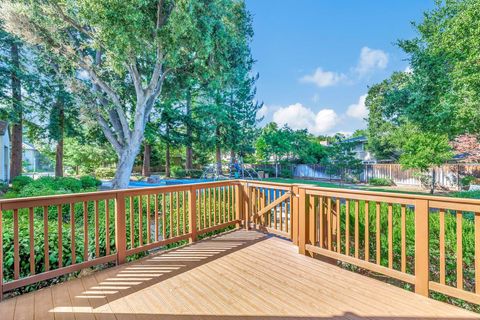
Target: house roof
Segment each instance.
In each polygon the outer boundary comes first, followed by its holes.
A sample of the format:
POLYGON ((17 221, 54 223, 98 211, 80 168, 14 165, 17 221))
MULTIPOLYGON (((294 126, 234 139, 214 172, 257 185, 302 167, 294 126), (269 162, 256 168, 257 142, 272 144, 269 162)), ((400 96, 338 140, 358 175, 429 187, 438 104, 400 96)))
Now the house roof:
POLYGON ((365 136, 357 136, 359 137, 355 137, 343 140, 342 143, 346 143, 359 142, 367 142, 367 137, 365 136))
POLYGON ((5 121, 0 120, 0 135, 4 136, 3 135, 7 132, 8 127, 8 123, 5 121))

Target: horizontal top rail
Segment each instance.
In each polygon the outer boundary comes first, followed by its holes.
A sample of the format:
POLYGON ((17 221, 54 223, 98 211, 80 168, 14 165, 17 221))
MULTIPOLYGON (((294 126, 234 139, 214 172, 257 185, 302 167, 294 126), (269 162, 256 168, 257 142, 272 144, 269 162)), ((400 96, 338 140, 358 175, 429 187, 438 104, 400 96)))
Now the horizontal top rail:
POLYGON ((145 195, 157 192, 160 193, 182 191, 184 190, 209 188, 233 185, 237 185, 239 181, 231 180, 226 180, 222 181, 218 181, 201 183, 196 183, 172 185, 138 188, 99 191, 70 194, 53 195, 33 197, 18 198, 4 199, 0 199, 0 210, 11 210, 32 207, 49 206, 65 204, 77 202, 114 199, 117 195, 132 196, 145 195))

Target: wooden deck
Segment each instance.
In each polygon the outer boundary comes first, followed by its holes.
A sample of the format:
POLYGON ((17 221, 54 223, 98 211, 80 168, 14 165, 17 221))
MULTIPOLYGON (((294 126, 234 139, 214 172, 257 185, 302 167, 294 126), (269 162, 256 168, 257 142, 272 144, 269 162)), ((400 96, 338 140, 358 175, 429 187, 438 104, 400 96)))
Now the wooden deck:
POLYGON ((192 245, 106 270, 32 293, 23 295, 0 303, 0 319, 194 319, 355 319, 480 319, 478 315, 339 268, 321 261, 298 254, 298 248, 286 240, 254 231, 235 231, 212 239, 198 242, 192 245))

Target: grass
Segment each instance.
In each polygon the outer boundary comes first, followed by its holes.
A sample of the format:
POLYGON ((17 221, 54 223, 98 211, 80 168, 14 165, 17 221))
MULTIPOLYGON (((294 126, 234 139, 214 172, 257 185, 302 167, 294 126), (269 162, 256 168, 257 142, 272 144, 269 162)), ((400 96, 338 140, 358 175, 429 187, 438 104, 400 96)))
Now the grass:
MULTIPOLYGON (((430 195, 430 192, 414 191, 410 191, 387 188, 377 186, 361 185, 344 184, 340 184, 336 182, 322 181, 302 179, 276 178, 268 178, 261 181, 294 184, 308 184, 320 187, 331 188, 353 189, 362 190, 381 192, 397 193, 402 194, 426 195, 430 195)), ((480 199, 480 191, 453 191, 447 193, 446 192, 433 194, 436 196, 443 196, 465 198, 473 198, 480 199)))

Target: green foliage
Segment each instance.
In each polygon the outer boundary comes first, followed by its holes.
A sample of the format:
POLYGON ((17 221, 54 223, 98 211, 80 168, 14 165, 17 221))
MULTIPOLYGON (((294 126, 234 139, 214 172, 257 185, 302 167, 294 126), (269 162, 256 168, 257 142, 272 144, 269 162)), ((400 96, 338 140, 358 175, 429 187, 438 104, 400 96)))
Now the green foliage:
POLYGON ((460 184, 463 186, 470 186, 470 184, 476 180, 476 177, 471 175, 469 175, 462 177, 460 180, 460 184))
POLYGON ((342 181, 351 180, 356 178, 355 176, 359 174, 363 168, 362 161, 356 158, 353 149, 354 145, 352 142, 348 142, 341 139, 339 139, 329 147, 328 150, 328 156, 324 159, 322 164, 326 167, 326 171, 328 174, 341 176, 340 177, 342 181))
POLYGON ((12 188, 11 186, 12 191, 17 192, 18 192, 24 188, 27 185, 34 181, 31 177, 27 176, 16 176, 12 181, 12 188))
POLYGON ((394 185, 393 181, 387 178, 372 178, 367 182, 371 185, 376 186, 390 186, 394 185))
POLYGON ((186 170, 186 175, 190 177, 191 178, 200 178, 202 176, 203 172, 203 170, 195 169, 189 169, 191 170, 186 170))
POLYGON ((94 175, 98 178, 105 179, 109 179, 114 177, 116 171, 115 168, 109 167, 98 167, 100 168, 95 168, 94 173, 94 175))
POLYGON ((35 180, 31 179, 24 179, 23 183, 20 187, 17 183, 17 187, 6 193, 6 197, 11 198, 23 197, 42 196, 58 194, 77 193, 79 192, 97 190, 99 181, 92 177, 82 177, 78 179, 70 177, 61 177, 55 178, 46 176, 35 180))
POLYGON ((177 166, 173 166, 171 170, 172 176, 175 178, 185 178, 187 174, 186 170, 180 167, 177 166))
POLYGON ((92 176, 83 176, 79 178, 83 189, 87 189, 99 187, 102 183, 101 181, 92 176))
POLYGON ((453 197, 461 198, 465 198, 480 199, 480 190, 473 190, 471 191, 462 191, 454 192, 450 195, 453 197))

